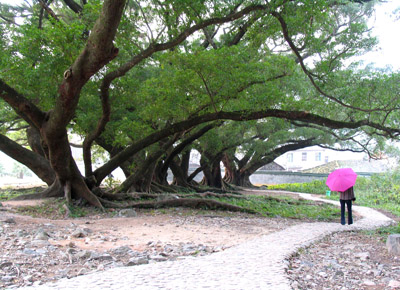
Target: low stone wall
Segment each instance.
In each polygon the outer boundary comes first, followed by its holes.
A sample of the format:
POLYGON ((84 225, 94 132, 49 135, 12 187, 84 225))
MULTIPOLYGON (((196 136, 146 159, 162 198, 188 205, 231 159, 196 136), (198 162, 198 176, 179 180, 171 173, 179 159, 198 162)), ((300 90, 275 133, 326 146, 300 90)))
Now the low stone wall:
MULTIPOLYGON (((264 171, 260 170, 250 176, 250 181, 255 185, 267 185, 289 183, 301 183, 310 182, 314 180, 326 180, 329 174, 315 173, 308 173, 285 171, 264 171)), ((357 172, 358 176, 369 177, 374 173, 357 172)), ((194 180, 198 182, 202 181, 203 175, 201 171, 195 178, 194 180)), ((192 173, 195 169, 189 169, 189 174, 192 173)), ((172 179, 172 175, 170 172, 169 174, 170 182, 172 179)), ((224 175, 224 171, 222 169, 222 176, 224 175)))
MULTIPOLYGON (((280 171, 257 171, 256 173, 250 176, 250 181, 255 185, 270 184, 297 183, 301 183, 310 182, 316 180, 326 180, 329 174, 305 173, 300 172, 280 171)), ((360 172, 362 173, 358 173, 357 172, 358 176, 369 177, 373 174, 371 173, 364 173, 360 172)))

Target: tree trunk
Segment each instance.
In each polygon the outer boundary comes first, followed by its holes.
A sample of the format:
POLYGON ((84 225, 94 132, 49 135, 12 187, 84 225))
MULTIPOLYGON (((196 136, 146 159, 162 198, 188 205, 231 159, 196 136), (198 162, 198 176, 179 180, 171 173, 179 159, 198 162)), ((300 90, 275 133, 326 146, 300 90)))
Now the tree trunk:
POLYGON ((54 197, 64 197, 64 193, 63 189, 58 181, 59 180, 55 180, 53 184, 52 184, 45 190, 41 192, 32 194, 25 195, 21 195, 14 198, 11 200, 26 200, 47 198, 54 197))
POLYGON ((236 181, 235 185, 245 187, 254 187, 250 180, 250 176, 247 172, 243 172, 243 173, 238 174, 238 177, 236 181))
POLYGON ((182 155, 180 165, 180 167, 184 175, 186 182, 187 180, 189 171, 190 161, 190 156, 191 150, 188 150, 182 153, 182 155))
POLYGON ((222 161, 224 165, 225 169, 225 175, 223 179, 226 183, 231 184, 238 185, 239 175, 239 173, 237 169, 236 168, 235 162, 234 162, 232 157, 230 157, 226 152, 223 156, 222 161))
POLYGON ((47 159, 48 159, 48 152, 44 150, 43 145, 42 138, 41 138, 39 130, 31 126, 26 130, 28 143, 32 150, 34 152, 47 159))
MULTIPOLYGON (((98 136, 100 137, 96 138, 96 143, 104 149, 109 153, 111 158, 112 158, 116 155, 123 150, 123 148, 118 146, 113 146, 112 143, 116 140, 111 140, 101 137, 103 136, 98 136)), ((121 163, 119 167, 120 167, 126 177, 130 176, 133 173, 131 168, 134 161, 134 158, 130 157, 132 158, 129 158, 125 161, 121 163)), ((95 185, 100 185, 101 181, 101 180, 95 185)), ((135 154, 135 156, 137 155, 139 154, 135 154)))
POLYGON ((170 168, 174 176, 173 180, 173 184, 176 185, 185 187, 189 187, 189 186, 187 179, 188 179, 187 173, 185 173, 181 166, 175 162, 171 160, 170 164, 170 168))
POLYGON ((131 188, 139 192, 149 192, 151 183, 153 179, 154 173, 155 168, 159 160, 164 153, 164 149, 161 148, 156 151, 148 155, 145 161, 141 162, 140 166, 136 167, 133 174, 126 179, 121 185, 118 190, 118 192, 125 192, 130 190, 131 188))
POLYGON ((203 184, 211 187, 222 188, 222 183, 223 185, 222 179, 220 163, 220 158, 215 158, 218 159, 210 163, 209 163, 208 159, 204 158, 203 159, 203 154, 201 160, 200 158, 200 163, 203 168, 204 177, 202 182, 203 184))
POLYGON ((159 161, 156 166, 154 172, 154 178, 156 183, 167 186, 169 185, 168 182, 167 178, 168 176, 168 171, 163 170, 163 160, 159 160, 159 161))
POLYGON ((104 1, 102 10, 92 29, 85 47, 81 53, 67 71, 64 72, 64 78, 58 89, 58 96, 53 110, 50 111, 45 114, 32 112, 30 118, 40 130, 40 134, 48 149, 49 153, 49 159, 52 167, 56 173, 56 177, 68 200, 72 197, 85 199, 92 205, 102 208, 102 205, 97 197, 90 190, 86 184, 73 158, 68 139, 67 127, 74 115, 80 98, 80 92, 89 79, 109 62, 116 57, 118 53, 118 49, 114 47, 113 43, 122 15, 125 4, 125 0, 108 0, 104 1))
MULTIPOLYGON (((73 198, 77 199, 82 198, 88 201, 92 205, 103 209, 103 207, 96 195, 89 189, 74 160, 72 154, 68 139, 67 131, 60 129, 57 135, 49 134, 46 130, 47 126, 44 126, 42 136, 46 136, 44 140, 49 148, 51 165, 55 172, 57 181, 64 192, 66 198, 69 202, 73 198)), ((48 194, 51 195, 55 193, 49 190, 48 194)))

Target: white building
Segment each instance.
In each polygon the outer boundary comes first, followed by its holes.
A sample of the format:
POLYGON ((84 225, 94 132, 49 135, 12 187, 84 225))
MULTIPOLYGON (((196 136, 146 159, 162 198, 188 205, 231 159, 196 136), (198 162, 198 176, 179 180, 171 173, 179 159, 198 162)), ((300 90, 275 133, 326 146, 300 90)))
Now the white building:
POLYGON ((311 168, 325 164, 331 161, 338 160, 361 160, 365 158, 365 153, 358 153, 337 151, 329 149, 325 149, 317 146, 310 147, 293 151, 290 151, 282 155, 275 159, 275 162, 282 166, 288 171, 297 171, 311 168))

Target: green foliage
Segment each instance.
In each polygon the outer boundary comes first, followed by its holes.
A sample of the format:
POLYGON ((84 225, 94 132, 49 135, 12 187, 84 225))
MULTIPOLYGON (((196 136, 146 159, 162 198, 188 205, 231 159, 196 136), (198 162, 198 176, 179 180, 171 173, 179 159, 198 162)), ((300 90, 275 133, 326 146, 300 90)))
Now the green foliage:
POLYGON ((76 21, 67 24, 58 22, 39 28, 32 18, 32 22, 28 21, 15 29, 11 44, 7 47, 8 57, 6 67, 0 68, 0 77, 9 82, 21 93, 30 98, 40 102, 44 110, 51 108, 54 104, 55 98, 58 88, 54 84, 60 83, 64 72, 71 64, 83 48, 84 42, 82 38, 82 34, 84 30, 84 25, 76 21), (38 98, 38 96, 47 96, 43 97, 38 98))
POLYGON ((116 188, 120 185, 120 182, 114 178, 113 178, 112 175, 109 176, 105 179, 104 180, 102 184, 107 188, 110 190, 112 190, 116 188))
MULTIPOLYGON (((250 116, 256 111, 275 109, 303 111, 340 121, 367 119, 397 127, 398 114, 394 112, 365 114, 365 110, 352 110, 351 106, 367 108, 385 107, 385 112, 390 112, 389 104, 395 106, 398 93, 399 75, 344 67, 350 57, 368 50, 376 44, 376 40, 368 35, 367 21, 375 3, 360 5, 347 1, 334 2, 324 0, 296 1, 273 1, 268 4, 268 10, 260 11, 222 25, 211 25, 191 35, 183 42, 152 54, 146 54, 148 48, 161 48, 163 43, 171 43, 179 35, 189 34, 188 28, 214 17, 222 17, 251 5, 260 5, 260 1, 169 0, 165 1, 128 1, 114 43, 119 50, 118 56, 96 73, 83 87, 73 120, 68 126, 68 131, 84 137, 93 132, 103 111, 98 97, 104 78, 128 66, 134 65, 111 83, 109 89, 111 109, 111 117, 101 137, 109 148, 122 150, 133 142, 141 140, 151 133, 175 123, 208 113, 243 111, 250 116), (309 70, 306 74, 299 65, 297 57, 290 49, 282 33, 282 27, 271 11, 279 12, 286 23, 288 34, 306 59, 305 66, 309 70), (231 43, 241 31, 245 32, 239 43, 231 43), (209 46, 204 45, 208 40, 207 34, 213 38, 209 46), (310 83, 309 76, 314 77, 314 83, 310 83), (141 60, 142 53, 147 56, 141 60)), ((100 13, 103 0, 82 1, 83 12, 79 14, 72 12, 62 0, 48 2, 58 19, 50 15, 40 18, 41 7, 37 2, 19 9, 1 6, 0 14, 12 20, 24 14, 22 25, 16 25, 0 19, 0 78, 44 111, 50 111, 56 102, 63 73, 75 62, 87 43, 88 35, 100 13)), ((297 127, 283 119, 247 123, 240 126, 228 124, 207 134, 197 147, 210 151, 229 150, 262 159, 269 152, 278 146, 313 137, 323 144, 332 144, 334 139, 315 129, 305 128, 297 121, 297 127)), ((2 102, 0 106, 0 133, 11 132, 9 125, 18 115, 2 102)), ((337 137, 351 137, 357 130, 334 130, 337 137)), ((103 152, 93 147, 95 159, 100 160, 103 152)))
POLYGON ((19 178, 23 178, 25 176, 32 176, 32 172, 25 166, 19 163, 15 162, 13 165, 12 173, 16 175, 19 178))
POLYGON ((369 179, 361 179, 358 188, 356 192, 357 197, 357 201, 362 205, 369 206, 386 210, 391 212, 396 215, 400 216, 400 167, 395 170, 384 174, 378 174, 374 175, 369 179))

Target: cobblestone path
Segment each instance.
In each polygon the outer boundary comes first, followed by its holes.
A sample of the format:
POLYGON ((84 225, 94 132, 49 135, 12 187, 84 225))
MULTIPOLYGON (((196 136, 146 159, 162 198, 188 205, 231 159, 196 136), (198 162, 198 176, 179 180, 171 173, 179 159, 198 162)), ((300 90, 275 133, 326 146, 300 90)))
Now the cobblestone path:
MULTIPOLYGON (((286 276, 287 258, 299 249, 319 240, 333 232, 368 229, 389 225, 393 221, 381 213, 369 208, 354 206, 352 209, 364 217, 350 226, 343 226, 337 223, 306 223, 290 227, 282 231, 269 234, 217 253, 206 256, 185 258, 181 260, 156 263, 131 267, 114 268, 106 271, 94 273, 69 279, 62 279, 54 283, 50 283, 34 287, 18 288, 23 289, 114 289, 122 290, 129 289, 141 290, 154 289, 188 290, 197 289, 237 290, 242 289, 258 289, 269 290, 290 289, 289 281, 286 276)), ((319 199, 306 194, 299 194, 302 198, 322 201, 338 205, 338 202, 319 199)))

